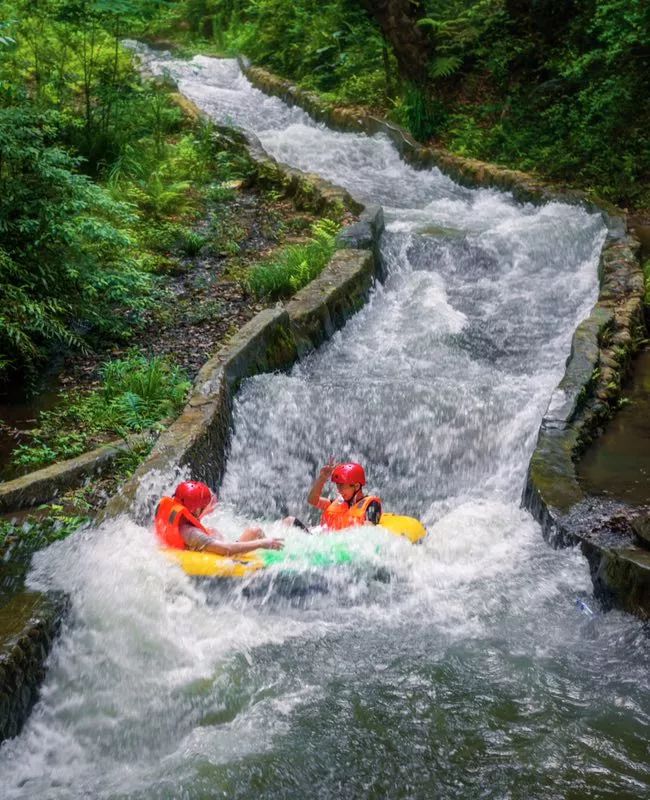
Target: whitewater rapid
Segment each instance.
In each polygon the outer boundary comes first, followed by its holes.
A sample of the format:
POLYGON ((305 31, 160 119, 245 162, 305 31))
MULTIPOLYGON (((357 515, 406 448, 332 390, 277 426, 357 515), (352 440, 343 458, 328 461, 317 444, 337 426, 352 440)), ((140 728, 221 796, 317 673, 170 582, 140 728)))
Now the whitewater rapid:
MULTIPOLYGON (((357 200, 382 204, 387 224, 380 246, 387 278, 344 329, 286 374, 261 375, 244 382, 236 399, 231 451, 214 522, 233 537, 250 520, 287 539, 287 550, 307 553, 288 580, 279 569, 243 582, 212 586, 193 582, 158 554, 151 532, 124 517, 80 533, 38 554, 29 580, 35 588, 61 588, 71 595, 71 611, 53 651, 41 698, 21 735, 0 749, 1 796, 9 798, 367 798, 642 798, 648 786, 648 644, 641 623, 618 612, 589 616, 574 605, 578 596, 594 607, 587 564, 577 551, 552 551, 519 500, 540 420, 564 369, 573 331, 597 299, 597 262, 606 233, 601 216, 558 203, 523 206, 503 192, 460 188, 436 169, 417 171, 402 162, 386 137, 336 133, 250 86, 235 61, 198 57, 186 62, 139 47, 151 71, 172 74, 182 92, 215 119, 251 131, 273 157, 345 187, 357 200), (361 461, 387 508, 423 518, 430 537, 418 548, 374 529, 346 535, 355 563, 321 571, 311 566, 307 552, 320 544, 276 521, 288 512, 313 521, 304 499, 316 470, 330 457, 361 461)), ((150 498, 170 490, 178 475, 152 476, 141 491, 150 498)))

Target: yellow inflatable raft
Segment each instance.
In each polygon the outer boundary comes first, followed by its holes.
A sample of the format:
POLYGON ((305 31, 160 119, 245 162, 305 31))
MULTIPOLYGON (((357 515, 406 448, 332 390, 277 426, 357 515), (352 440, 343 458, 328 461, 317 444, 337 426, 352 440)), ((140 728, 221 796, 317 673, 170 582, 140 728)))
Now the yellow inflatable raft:
POLYGON ((417 543, 423 540, 427 536, 427 531, 423 524, 416 518, 388 513, 383 513, 380 519, 380 525, 396 535, 400 535, 406 537, 413 543, 417 543))
POLYGON ((259 551, 238 555, 234 557, 223 556, 211 553, 166 548, 162 550, 169 559, 178 563, 187 574, 193 576, 239 578, 247 576, 266 566, 266 562, 259 556, 259 551))
MULTIPOLYGON (((270 564, 281 563, 284 551, 275 551, 259 550, 252 553, 229 557, 211 553, 166 548, 162 549, 166 557, 179 564, 186 574, 193 576, 229 578, 240 578, 248 576, 270 564)), ((388 513, 383 513, 379 524, 394 535, 403 536, 413 543, 419 542, 425 538, 427 531, 420 521, 414 518, 388 513)), ((341 554, 340 563, 350 562, 350 553, 345 549, 341 554)), ((315 566, 321 566, 319 559, 315 557, 315 566)))

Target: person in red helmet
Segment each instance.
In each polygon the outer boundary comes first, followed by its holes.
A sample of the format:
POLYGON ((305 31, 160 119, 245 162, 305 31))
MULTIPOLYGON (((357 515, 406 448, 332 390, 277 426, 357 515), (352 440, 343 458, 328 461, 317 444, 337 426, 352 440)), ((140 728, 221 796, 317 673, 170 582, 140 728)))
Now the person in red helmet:
POLYGON ((237 542, 226 542, 218 531, 203 524, 200 519, 213 510, 217 502, 216 496, 206 484, 198 481, 185 481, 177 486, 172 497, 165 496, 161 500, 156 511, 154 524, 157 537, 162 545, 169 548, 199 550, 227 556, 250 552, 259 548, 279 550, 283 547, 283 539, 265 538, 261 529, 257 527, 247 528, 237 542))
POLYGON ((337 464, 331 459, 320 471, 310 490, 308 497, 308 503, 322 511, 321 524, 333 531, 369 523, 378 525, 382 512, 381 498, 373 495, 364 495, 363 488, 366 483, 365 471, 361 465, 354 462, 337 464), (323 496, 321 492, 329 479, 337 486, 339 497, 333 501, 323 496))

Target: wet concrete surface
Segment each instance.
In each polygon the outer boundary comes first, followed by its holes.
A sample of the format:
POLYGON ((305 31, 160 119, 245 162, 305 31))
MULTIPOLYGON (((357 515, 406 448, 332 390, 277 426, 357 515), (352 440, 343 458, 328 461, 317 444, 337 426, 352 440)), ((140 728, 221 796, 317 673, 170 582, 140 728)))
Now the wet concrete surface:
POLYGON ((650 258, 650 214, 637 214, 629 216, 629 226, 631 230, 637 237, 641 244, 641 252, 642 258, 650 258))
POLYGON ((650 348, 646 348, 637 359, 629 386, 623 392, 629 402, 617 412, 605 431, 586 451, 577 468, 579 480, 587 494, 619 501, 632 506, 644 506, 650 503, 650 348))

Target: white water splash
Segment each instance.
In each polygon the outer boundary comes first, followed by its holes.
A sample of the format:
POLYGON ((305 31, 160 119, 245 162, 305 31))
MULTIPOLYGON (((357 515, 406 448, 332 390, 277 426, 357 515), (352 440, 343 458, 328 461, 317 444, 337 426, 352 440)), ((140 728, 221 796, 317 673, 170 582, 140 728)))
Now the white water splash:
MULTIPOLYGON (((525 472, 545 406, 562 374, 573 329, 596 299, 596 264, 605 233, 599 217, 561 204, 522 206, 497 191, 461 189, 437 170, 415 171, 401 161, 386 138, 336 133, 250 87, 234 61, 198 57, 186 63, 140 48, 152 72, 173 74, 183 92, 215 118, 254 132, 271 155, 344 186, 357 198, 383 203, 388 227, 381 246, 388 277, 365 308, 323 347, 285 375, 262 375, 245 382, 236 401, 232 451, 214 523, 232 538, 251 520, 286 538, 293 573, 276 566, 247 581, 209 586, 192 582, 157 552, 151 532, 122 518, 53 546, 37 557, 32 584, 65 589, 72 597, 72 613, 54 649, 40 702, 20 737, 2 746, 0 776, 5 798, 156 798, 357 796, 394 796, 376 780, 416 797, 546 797, 595 792, 605 782, 612 798, 637 789, 649 775, 639 755, 648 723, 646 649, 636 622, 617 614, 587 620, 573 606, 576 592, 589 592, 587 565, 578 553, 553 551, 542 542, 539 528, 518 505, 525 472), (418 515, 429 525, 430 536, 420 547, 370 529, 319 540, 276 522, 286 512, 306 515, 305 496, 317 467, 331 455, 364 461, 373 491, 381 492, 390 510, 418 515), (342 545, 351 553, 350 563, 323 570, 313 566, 314 553, 342 545), (603 753, 589 742, 603 741, 603 753)), ((138 497, 146 508, 179 477, 152 475, 138 497)))

